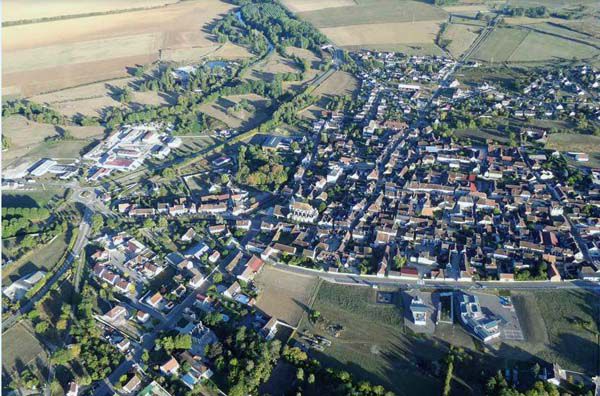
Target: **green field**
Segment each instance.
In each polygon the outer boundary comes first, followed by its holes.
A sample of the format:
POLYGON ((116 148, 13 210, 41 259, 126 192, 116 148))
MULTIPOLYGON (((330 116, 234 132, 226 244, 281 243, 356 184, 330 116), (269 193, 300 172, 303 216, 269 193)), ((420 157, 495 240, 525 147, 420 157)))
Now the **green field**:
POLYGON ((380 384, 398 395, 437 394, 441 386, 439 380, 415 366, 420 362, 428 362, 440 359, 446 351, 441 346, 404 333, 403 316, 401 301, 394 305, 379 304, 375 302, 376 291, 372 289, 338 285, 325 282, 321 285, 312 308, 321 312, 323 321, 314 326, 305 317, 298 329, 321 334, 332 340, 332 346, 327 348, 322 352, 315 352, 324 365, 343 369, 349 371, 358 379, 364 379, 376 384, 380 384), (337 339, 327 332, 325 324, 340 324, 345 328, 337 339))
POLYGON ((600 352, 599 338, 600 314, 600 299, 598 295, 587 291, 577 290, 575 291, 547 291, 535 293, 536 302, 548 332, 549 344, 545 349, 536 353, 537 356, 550 362, 558 362, 563 368, 592 374, 596 374, 600 368, 599 356, 600 352))
POLYGON ((2 271, 2 284, 6 286, 16 280, 23 276, 38 270, 48 271, 54 267, 61 258, 67 247, 67 234, 64 233, 57 236, 53 241, 46 245, 37 248, 26 254, 18 260, 6 266, 2 271))
POLYGON ((3 192, 2 197, 2 207, 25 207, 29 208, 40 207, 46 207, 54 200, 64 197, 64 191, 60 190, 46 190, 42 191, 26 191, 3 192))
POLYGON ((469 58, 489 62, 507 62, 520 63, 537 62, 578 59, 587 59, 599 55, 600 51, 596 48, 576 41, 522 28, 496 28, 478 47, 469 58))
POLYGON ((339 7, 298 13, 299 17, 308 21, 318 27, 331 27, 362 24, 368 24, 394 22, 407 22, 433 20, 445 20, 448 14, 443 10, 422 2, 403 0, 404 1, 386 0, 357 0, 358 5, 339 7))
POLYGON ((32 331, 24 322, 20 322, 2 334, 2 350, 3 354, 2 363, 3 371, 10 372, 14 370, 21 371, 28 365, 36 362, 36 359, 39 359, 41 364, 45 364, 46 358, 44 355, 44 347, 32 333, 32 331))

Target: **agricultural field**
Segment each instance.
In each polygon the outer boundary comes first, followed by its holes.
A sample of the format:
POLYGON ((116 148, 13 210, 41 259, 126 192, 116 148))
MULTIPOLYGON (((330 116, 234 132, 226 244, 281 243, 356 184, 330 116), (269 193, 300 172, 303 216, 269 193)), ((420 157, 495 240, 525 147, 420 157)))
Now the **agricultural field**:
POLYGON ((20 322, 2 334, 3 367, 3 371, 10 372, 14 370, 21 371, 30 364, 35 363, 38 358, 44 365, 47 359, 45 349, 38 339, 33 335, 33 331, 26 322, 20 322))
POLYGON ((318 0, 284 0, 283 2, 292 12, 297 13, 304 12, 313 11, 331 8, 345 7, 357 5, 354 0, 330 0, 326 1, 318 0))
POLYGON ((297 64, 293 61, 273 52, 265 60, 254 65, 246 72, 245 77, 249 79, 258 80, 263 80, 269 82, 273 80, 276 74, 283 73, 298 73, 300 70, 297 64))
POLYGON ((538 351, 532 351, 535 355, 550 362, 557 362, 566 369, 592 374, 597 373, 599 366, 598 357, 600 345, 597 338, 600 325, 600 300, 596 294, 583 290, 571 290, 567 291, 550 291, 536 292, 534 296, 542 319, 547 331, 549 343, 542 349, 538 351))
POLYGON ((504 62, 521 63, 569 60, 573 58, 586 59, 597 56, 600 52, 596 47, 566 38, 559 37, 524 28, 496 28, 479 46, 470 57, 473 59, 488 62, 504 62))
POLYGON ((301 318, 310 302, 309 301, 317 288, 318 280, 317 276, 308 276, 292 274, 279 270, 275 267, 270 266, 266 266, 255 280, 256 283, 261 291, 257 302, 256 307, 269 315, 273 316, 284 322, 293 326, 297 326, 301 318))
POLYGON ((200 111, 217 119, 225 124, 229 127, 234 129, 243 128, 244 130, 252 128, 265 120, 267 116, 265 109, 270 105, 270 100, 261 96, 253 94, 235 95, 220 98, 213 102, 204 104, 200 107, 200 111), (247 109, 240 105, 242 102, 246 103, 247 109))
POLYGON ((352 95, 358 87, 358 83, 355 77, 348 73, 343 71, 336 71, 318 87, 314 91, 312 95, 319 96, 318 101, 314 104, 303 110, 299 113, 301 117, 304 117, 311 120, 318 118, 330 99, 334 96, 339 96, 352 95))
POLYGON ((467 25, 451 23, 447 25, 443 32, 441 39, 449 42, 446 48, 453 57, 457 58, 465 52, 479 35, 481 28, 467 25))
POLYGON ((368 24, 351 25, 321 28, 321 31, 330 38, 333 42, 342 47, 351 46, 367 46, 371 44, 381 45, 382 44, 409 44, 430 43, 434 41, 439 30, 440 26, 440 22, 432 21, 417 21, 415 22, 400 22, 368 24))
POLYGON ((434 46, 435 37, 439 29, 439 24, 447 19, 448 13, 442 9, 422 2, 406 0, 401 1, 387 0, 357 0, 349 4, 341 4, 342 1, 322 2, 321 7, 302 11, 303 0, 299 2, 288 0, 283 3, 297 13, 299 17, 312 23, 317 27, 335 43, 349 49, 365 48, 394 50, 399 46, 410 49, 407 44, 415 45, 420 44, 434 46))
MULTIPOLYGON (((5 61, 3 71, 3 87, 5 95, 28 96, 94 82, 127 76, 127 68, 139 64, 146 64, 158 60, 160 51, 166 49, 173 51, 216 46, 211 36, 201 28, 229 10, 234 6, 219 0, 193 0, 145 10, 69 19, 5 27, 3 31, 3 53, 5 61)), ((14 1, 2 8, 8 8, 18 2, 14 1)))
POLYGON ((365 379, 375 384, 380 384, 398 395, 431 394, 437 393, 441 386, 439 380, 422 369, 424 362, 432 362, 442 358, 445 352, 443 346, 410 335, 404 332, 404 322, 401 301, 393 304, 376 304, 376 291, 372 289, 339 285, 323 282, 316 297, 312 308, 321 312, 322 320, 314 325, 305 316, 299 329, 299 331, 323 335, 332 341, 332 346, 327 348, 322 352, 314 352, 324 365, 350 371, 358 380, 365 379), (342 325, 343 329, 338 337, 333 337, 325 328, 330 325, 342 325))
POLYGON ((2 5, 3 21, 8 22, 23 21, 42 18, 53 18, 92 13, 113 12, 136 8, 143 8, 158 7, 177 2, 175 0, 82 0, 75 2, 67 0, 55 0, 49 3, 39 0, 5 0, 2 5))

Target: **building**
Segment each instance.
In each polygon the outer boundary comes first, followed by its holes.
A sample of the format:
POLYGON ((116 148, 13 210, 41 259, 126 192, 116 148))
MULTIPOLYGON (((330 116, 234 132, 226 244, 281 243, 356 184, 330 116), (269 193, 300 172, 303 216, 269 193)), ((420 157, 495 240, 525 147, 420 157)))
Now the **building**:
POLYGON ((176 374, 178 371, 180 366, 176 359, 172 357, 162 365, 160 367, 160 371, 164 374, 170 376, 176 374))
POLYGON ((426 326, 427 320, 428 308, 418 296, 415 296, 412 300, 410 306, 410 310, 412 314, 414 324, 418 326, 426 326))
POLYGON ((57 161, 49 159, 46 158, 39 161, 30 168, 29 173, 33 176, 38 177, 42 176, 48 172, 49 172, 51 168, 57 165, 57 161))
POLYGON ((159 384, 155 381, 151 383, 143 389, 136 395, 138 396, 171 396, 171 394, 167 391, 159 384))
POLYGON ((3 294, 12 301, 17 301, 23 298, 32 287, 39 282, 46 276, 46 272, 42 271, 36 271, 17 280, 3 290, 3 294))
POLYGON ((79 386, 76 382, 72 381, 71 381, 68 386, 68 390, 66 394, 66 396, 78 396, 79 392, 79 386))
POLYGON ((301 202, 293 202, 290 206, 290 213, 288 214, 288 218, 293 221, 304 223, 313 223, 317 220, 319 213, 317 209, 313 208, 310 204, 301 202))
POLYGON ((499 322, 492 318, 488 317, 482 312, 478 296, 463 294, 460 304, 460 318, 463 323, 474 335, 485 343, 488 343, 500 337, 499 322))

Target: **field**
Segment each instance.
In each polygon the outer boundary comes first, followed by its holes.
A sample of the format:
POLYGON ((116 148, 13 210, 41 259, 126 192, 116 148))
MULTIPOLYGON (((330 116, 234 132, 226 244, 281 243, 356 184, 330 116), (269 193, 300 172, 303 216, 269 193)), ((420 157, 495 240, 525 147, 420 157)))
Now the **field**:
POLYGON ((545 349, 535 353, 541 358, 551 362, 557 361, 563 368, 592 374, 597 373, 600 368, 598 330, 600 326, 600 300, 597 294, 581 290, 574 291, 551 291, 535 293, 536 302, 548 332, 549 343, 545 349), (590 323, 584 326, 576 322, 590 323))
POLYGON ((24 322, 20 322, 2 334, 2 346, 3 356, 2 363, 3 371, 9 372, 14 370, 21 371, 27 366, 39 359, 44 363, 46 358, 44 348, 37 338, 32 334, 32 330, 24 322))
POLYGON ((321 31, 331 39, 335 43, 340 46, 353 46, 357 45, 362 46, 388 44, 407 44, 430 43, 434 41, 439 28, 439 22, 431 21, 415 21, 417 22, 381 23, 339 26, 333 27, 321 28, 321 31))
POLYGON ((266 98, 253 94, 235 95, 220 98, 211 103, 204 104, 199 108, 202 112, 211 116, 221 121, 231 128, 236 128, 250 129, 266 119, 265 109, 269 105, 270 101, 266 98), (244 99, 248 101, 252 108, 246 109, 235 109, 235 106, 239 104, 244 99))
MULTIPOLYGON (((209 35, 202 30, 203 26, 230 10, 234 6, 218 0, 192 0, 151 9, 80 18, 65 19, 47 22, 13 26, 3 28, 3 53, 5 61, 3 66, 3 86, 6 95, 30 96, 39 93, 126 76, 126 68, 139 64, 150 63, 159 59, 159 51, 167 49, 173 51, 216 46, 209 35)), ((9 9, 16 1, 2 7, 9 9)), ((24 18, 25 13, 19 15, 24 18)))
POLYGON ((312 307, 320 312, 325 323, 342 325, 344 329, 337 338, 332 337, 324 328, 323 324, 312 325, 305 317, 299 330, 324 335, 332 341, 332 346, 327 348, 322 352, 315 352, 325 366, 331 366, 347 370, 356 376, 357 380, 366 379, 375 384, 380 384, 398 395, 437 394, 440 388, 439 380, 423 371, 418 365, 424 361, 432 361, 442 358, 445 349, 436 344, 405 334, 403 328, 403 317, 401 301, 394 304, 376 304, 375 299, 376 291, 372 289, 337 285, 325 282, 321 286, 312 307))
POLYGON ((293 326, 297 325, 305 311, 311 297, 315 291, 318 281, 317 277, 307 276, 301 276, 287 273, 271 266, 266 266, 256 279, 256 283, 261 290, 256 307, 271 316, 273 316, 284 322, 293 326))
POLYGON ((547 142, 545 148, 551 150, 557 150, 565 152, 580 152, 593 153, 600 152, 600 137, 587 135, 562 133, 558 133, 556 134, 550 134, 547 142))
POLYGON ((336 71, 318 87, 314 90, 313 95, 321 97, 317 102, 299 113, 303 117, 310 119, 315 119, 319 117, 322 110, 324 110, 327 103, 331 98, 333 96, 339 96, 352 95, 359 85, 355 77, 348 73, 343 71, 336 71))
MULTIPOLYGON (((37 103, 48 104, 54 109, 63 114, 69 117, 80 114, 84 115, 97 117, 102 115, 103 109, 111 106, 118 107, 122 106, 114 94, 125 87, 132 86, 133 78, 125 78, 104 82, 94 83, 45 94, 37 95, 30 99, 37 103)), ((172 99, 161 93, 151 91, 141 92, 132 90, 132 105, 160 105, 174 102, 172 99)))
POLYGON ((472 59, 490 62, 537 62, 563 60, 569 60, 573 58, 588 59, 600 54, 598 49, 590 45, 557 36, 523 28, 498 28, 493 31, 471 56, 472 59))
POLYGON ((66 234, 59 234, 53 241, 46 245, 40 246, 19 259, 19 260, 5 266, 2 270, 2 284, 6 286, 23 276, 38 270, 48 271, 54 267, 62 256, 67 246, 66 234))
POLYGON ((8 22, 45 18, 60 17, 66 15, 75 15, 100 12, 121 11, 126 9, 156 7, 176 2, 175 0, 82 0, 75 2, 68 0, 55 0, 51 2, 46 2, 42 0, 5 0, 2 5, 3 21, 8 22))
POLYGON ((435 51, 434 41, 441 22, 447 19, 448 13, 442 9, 422 2, 406 0, 399 1, 389 0, 357 0, 348 4, 340 0, 321 2, 319 6, 312 0, 294 1, 288 0, 283 3, 297 13, 299 17, 310 22, 318 28, 334 42, 339 45, 351 49, 363 48, 395 50, 400 46, 406 50, 410 50, 412 45, 422 44, 431 52, 435 51))
POLYGON ((442 35, 442 39, 451 41, 450 42, 447 49, 454 58, 458 57, 464 53, 478 36, 481 29, 477 27, 459 24, 448 24, 442 35))

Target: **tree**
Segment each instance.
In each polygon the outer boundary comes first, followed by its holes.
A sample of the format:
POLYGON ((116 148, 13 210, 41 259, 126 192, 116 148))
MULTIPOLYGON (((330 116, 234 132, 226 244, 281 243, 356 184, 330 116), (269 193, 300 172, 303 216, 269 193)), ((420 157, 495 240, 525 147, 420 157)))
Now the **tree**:
POLYGON ((303 381, 304 379, 304 372, 303 368, 298 368, 296 373, 296 377, 298 381, 303 381))
POLYGON ((214 284, 218 284, 222 282, 223 281, 223 277, 222 273, 218 272, 217 272, 213 275, 213 279, 212 279, 214 284))
POLYGON ((312 373, 310 373, 307 379, 307 382, 310 384, 314 384, 315 380, 315 375, 312 373))
POLYGON ((167 179, 171 179, 175 177, 176 175, 175 170, 171 169, 173 168, 166 167, 162 172, 162 177, 167 179))
POLYGON ((316 322, 319 321, 321 317, 321 313, 317 310, 311 310, 310 315, 310 319, 312 322, 316 322))
POLYGON ((163 229, 168 227, 168 222, 166 218, 164 217, 160 217, 158 221, 158 227, 163 229))
POLYGON ((98 233, 104 226, 104 219, 102 215, 97 213, 92 216, 91 223, 92 233, 98 233))
POLYGON ((41 334, 45 333, 48 329, 49 326, 48 323, 49 322, 44 321, 37 323, 35 326, 35 332, 39 334, 41 334))

